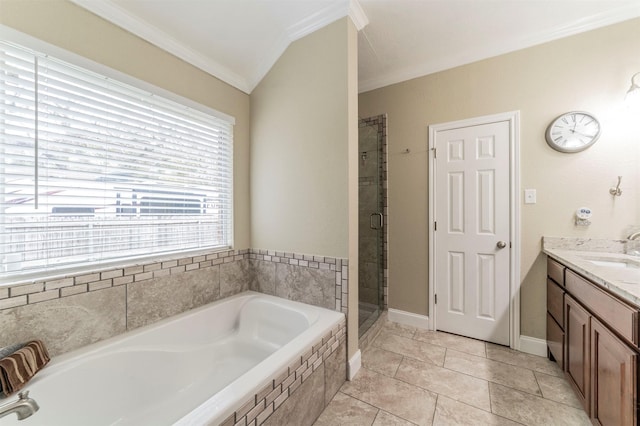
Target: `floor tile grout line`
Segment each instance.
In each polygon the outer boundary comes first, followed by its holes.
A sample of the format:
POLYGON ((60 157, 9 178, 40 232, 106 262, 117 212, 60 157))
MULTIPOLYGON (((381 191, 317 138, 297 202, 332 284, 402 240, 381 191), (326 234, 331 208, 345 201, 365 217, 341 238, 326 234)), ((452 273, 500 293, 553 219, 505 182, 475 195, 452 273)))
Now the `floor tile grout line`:
MULTIPOLYGON (((539 382, 537 381, 538 379, 534 371, 534 377, 535 377, 539 387, 542 395, 541 398, 551 402, 563 405, 567 407, 573 408, 575 409, 584 410, 583 406, 582 405, 576 406, 560 401, 545 397, 541 387, 540 386, 539 382)), ((553 377, 564 380, 566 382, 566 378, 547 374, 545 373, 538 372, 538 373, 547 375, 551 377, 553 377)), ((574 391, 570 387, 570 393, 571 391, 573 396, 574 395, 574 391)))
MULTIPOLYGON (((448 367, 446 367, 446 355, 445 357, 445 361, 442 368, 461 374, 478 379, 486 381, 488 383, 492 383, 518 391, 526 393, 530 395, 537 396, 543 398, 542 393, 536 378, 534 373, 533 375, 537 386, 540 391, 540 395, 534 394, 523 389, 521 389, 508 385, 484 378, 480 377, 448 367)), ((506 365, 510 365, 511 364, 502 363, 506 365)), ((500 362, 499 360, 495 362, 500 362)), ((524 368, 526 370, 530 370, 525 368, 524 368)), ((556 402, 558 401, 553 401, 556 402)))
POLYGON ((324 412, 334 400, 337 394, 339 393, 349 398, 355 399, 356 400, 377 410, 376 415, 373 421, 370 426, 372 426, 376 419, 378 414, 381 409, 378 407, 374 405, 355 397, 351 395, 345 393, 340 390, 339 389, 326 407, 325 407, 320 415, 316 421, 321 417, 324 412))
MULTIPOLYGON (((416 387, 436 395, 441 395, 452 400, 466 405, 485 412, 493 414, 492 411, 488 411, 484 409, 470 404, 461 400, 455 398, 451 396, 433 391, 433 390, 429 389, 417 384, 408 382, 400 378, 395 377, 393 378, 397 380, 408 385, 416 387)), ((482 380, 487 384, 487 392, 488 390, 488 385, 490 382, 485 379, 477 378, 475 379, 482 380)), ((455 371, 454 369, 449 371, 455 371)), ((472 376, 466 375, 472 377, 472 376)))
POLYGON ((494 411, 492 394, 491 393, 491 388, 489 382, 487 382, 487 390, 489 397, 489 407, 492 414, 495 414, 494 411))
MULTIPOLYGON (((468 375, 464 373, 459 373, 484 381, 487 385, 488 389, 487 389, 490 401, 490 412, 481 408, 455 398, 434 391, 415 384, 407 382, 397 377, 392 378, 407 385, 421 389, 430 393, 436 396, 436 400, 432 423, 435 419, 435 415, 437 410, 437 404, 441 395, 453 401, 495 416, 511 421, 517 424, 527 425, 518 421, 493 412, 493 403, 489 387, 489 383, 493 383, 507 388, 526 393, 528 393, 521 390, 473 376, 468 375)), ((397 414, 391 413, 377 406, 365 401, 351 395, 345 394, 350 397, 362 402, 381 411, 384 411, 394 416, 414 424, 414 423, 397 414)), ((374 370, 366 369, 368 370, 386 377, 390 377, 374 370)), ((549 400, 553 402, 558 403, 557 401, 549 400)), ((545 399, 539 396, 537 397, 545 399)), ((532 394, 529 395, 537 396, 532 394)))
MULTIPOLYGON (((452 348, 429 343, 414 339, 413 340, 424 343, 443 348, 445 349, 445 353, 443 365, 440 365, 430 360, 431 363, 437 366, 462 374, 489 382, 493 383, 526 393, 531 395, 538 396, 551 401, 558 402, 544 397, 543 393, 535 376, 535 373, 540 371, 533 369, 510 363, 490 358, 488 356, 482 357, 452 348), (450 368, 445 366, 449 349, 469 355, 474 356, 505 365, 530 371, 533 375, 540 393, 539 395, 526 390, 515 387, 476 376, 450 368)), ((421 362, 426 362, 426 361, 404 354, 392 351, 375 345, 375 339, 371 344, 381 350, 396 354, 421 362)), ((488 355, 486 349, 487 342, 485 342, 485 354, 488 355)), ((540 372, 544 374, 548 373, 540 372)), ((562 404, 569 406, 568 404, 562 404)), ((549 374, 547 375, 554 376, 549 374)), ((397 375, 397 368, 396 373, 397 375)))
POLYGON ((434 343, 416 339, 411 339, 419 343, 423 343, 442 348, 455 350, 459 352, 465 353, 470 355, 482 357, 486 357, 485 356, 481 356, 474 353, 469 352, 461 350, 458 348, 454 348, 449 346, 441 345, 434 343))
MULTIPOLYGON (((414 332, 414 337, 411 339, 417 342, 430 344, 431 345, 440 347, 449 348, 472 355, 479 356, 474 353, 467 352, 462 350, 441 344, 423 340, 415 338, 415 334, 414 332)), ((475 339, 469 338, 468 339, 474 342, 478 342, 482 343, 485 348, 484 350, 483 348, 484 355, 482 356, 486 357, 486 342, 475 339)), ((467 339, 463 336, 456 335, 454 334, 450 334, 450 335, 463 338, 463 339, 467 339)), ((436 332, 432 332, 434 333, 438 333, 437 330, 436 332)))
MULTIPOLYGON (((376 418, 377 420, 377 417, 380 412, 383 412, 392 416, 395 417, 399 418, 415 426, 419 426, 417 424, 400 416, 383 409, 378 407, 375 408, 378 408, 378 413, 377 412, 376 418)), ((374 418, 374 422, 375 424, 375 420, 374 418)), ((435 413, 435 408, 434 411, 435 413)))
MULTIPOLYGON (((485 348, 485 355, 481 356, 474 353, 464 351, 459 349, 455 347, 447 346, 425 341, 416 339, 410 339, 417 342, 424 343, 432 346, 436 346, 448 350, 450 349, 467 355, 475 356, 479 358, 482 358, 509 366, 515 367, 550 376, 559 378, 563 378, 563 376, 554 374, 534 368, 530 368, 522 365, 510 362, 506 362, 498 359, 488 357, 485 348)), ((373 345, 379 349, 400 355, 407 356, 407 355, 396 352, 389 350, 377 345, 373 345)), ((401 337, 407 337, 393 333, 391 334, 401 337)), ((377 337, 370 343, 374 344, 377 337)), ((407 357, 414 359, 418 359, 410 356, 407 357)), ((488 342, 482 342, 485 343, 485 347, 488 342)), ((506 350, 502 350, 506 352, 506 350)))
POLYGON ((435 424, 435 420, 436 414, 438 410, 438 403, 440 396, 441 395, 436 393, 436 400, 434 406, 434 410, 432 415, 431 422, 432 425, 435 424))
POLYGON ((394 378, 396 378, 398 372, 402 363, 405 359, 405 356, 403 355, 395 370, 393 377, 394 378))
POLYGON ((537 377, 535 373, 535 371, 531 371, 533 372, 534 379, 536 383, 537 387, 538 385, 538 389, 540 392, 540 394, 543 399, 546 399, 543 392, 537 377))
MULTIPOLYGON (((394 376, 389 376, 383 373, 378 372, 367 367, 368 370, 384 376, 393 378, 407 384, 419 387, 432 393, 433 391, 397 378, 396 376, 400 365, 405 358, 419 362, 429 364, 460 374, 490 383, 494 383, 508 388, 526 393, 530 395, 536 396, 544 398, 534 373, 534 378, 540 392, 540 395, 535 394, 523 389, 517 388, 509 385, 473 375, 466 372, 460 371, 446 366, 446 359, 449 348, 445 348, 444 362, 440 365, 430 360, 429 362, 403 354, 373 345, 378 349, 402 356, 400 363, 396 369, 394 376)), ((513 366, 513 365, 494 360, 491 361, 499 362, 506 365, 513 366)), ((518 367, 520 368, 533 372, 533 370, 530 370, 523 367, 518 367)))
MULTIPOLYGON (((400 362, 392 378, 408 385, 417 387, 438 396, 441 394, 415 384, 407 382, 396 377, 400 366, 405 359, 415 360, 422 363, 430 364, 461 374, 484 381, 488 384, 492 383, 521 393, 534 396, 544 400, 570 408, 580 410, 581 408, 559 401, 545 397, 540 386, 536 373, 543 374, 548 376, 566 380, 566 378, 533 368, 528 368, 516 363, 507 362, 489 357, 487 348, 488 342, 484 342, 485 352, 484 357, 454 348, 420 340, 415 338, 415 332, 413 333, 414 338, 408 338, 414 341, 440 347, 445 349, 444 361, 442 365, 438 365, 432 361, 426 361, 392 351, 379 346, 374 345, 377 349, 398 355, 402 357, 400 362), (535 394, 526 390, 482 378, 444 366, 445 364, 449 349, 469 355, 488 360, 508 366, 530 371, 533 375, 540 394, 535 394)), ((508 418, 495 413, 493 413, 493 400, 489 391, 491 414, 521 424, 520 422, 508 418)), ((486 412, 487 411, 461 401, 448 397, 455 401, 486 412)), ((393 332, 395 330, 386 329, 385 331, 400 337, 407 337, 393 332)), ((508 354, 507 348, 497 349, 508 354)), ((379 373, 374 370, 369 370, 388 377, 384 373, 379 373)), ((378 339, 377 335, 372 344, 378 339)))
MULTIPOLYGON (((541 371, 531 368, 525 367, 521 365, 511 363, 491 358, 486 357, 485 359, 489 361, 492 361, 498 363, 505 364, 503 365, 514 367, 533 372, 539 372, 541 371)), ((460 351, 454 348, 450 348, 453 350, 465 354, 475 356, 479 358, 483 358, 476 355, 465 353, 467 352, 460 351)), ((541 373, 550 375, 550 374, 542 372, 541 373)), ((560 376, 555 376, 558 377, 560 376)))
MULTIPOLYGON (((377 348, 378 349, 382 350, 411 359, 421 362, 428 363, 425 360, 408 355, 404 353, 395 352, 393 351, 374 344, 376 342, 372 342, 372 346, 377 348)), ((429 362, 435 365, 440 366, 440 365, 430 360, 429 362)), ((446 348, 444 348, 445 350, 445 354, 446 352, 446 348)))
MULTIPOLYGON (((415 425, 415 423, 397 414, 392 413, 377 406, 369 402, 363 400, 354 396, 347 394, 341 391, 338 391, 349 397, 357 400, 380 411, 384 411, 389 414, 395 417, 397 417, 414 425, 415 425)), ((376 412, 376 418, 377 416, 378 412, 377 414, 376 412)), ((375 423, 375 418, 374 421, 375 423)))

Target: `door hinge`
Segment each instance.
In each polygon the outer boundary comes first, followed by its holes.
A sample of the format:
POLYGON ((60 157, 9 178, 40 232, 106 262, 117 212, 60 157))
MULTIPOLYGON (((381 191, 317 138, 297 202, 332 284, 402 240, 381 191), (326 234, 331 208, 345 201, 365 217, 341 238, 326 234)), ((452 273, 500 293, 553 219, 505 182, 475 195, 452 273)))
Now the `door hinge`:
POLYGON ((434 304, 437 304, 437 294, 434 294, 434 304))

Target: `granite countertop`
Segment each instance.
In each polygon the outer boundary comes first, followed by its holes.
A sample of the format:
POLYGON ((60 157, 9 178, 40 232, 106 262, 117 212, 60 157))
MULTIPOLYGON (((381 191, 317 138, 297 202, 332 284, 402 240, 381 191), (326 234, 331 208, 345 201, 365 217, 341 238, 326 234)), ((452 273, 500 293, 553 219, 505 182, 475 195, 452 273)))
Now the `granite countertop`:
POLYGON ((619 241, 612 241, 612 245, 603 244, 601 239, 599 244, 590 244, 581 239, 582 243, 573 246, 568 243, 567 239, 561 239, 565 244, 554 244, 545 237, 543 245, 543 252, 583 276, 604 287, 628 302, 640 307, 640 257, 625 255, 620 248, 619 241))

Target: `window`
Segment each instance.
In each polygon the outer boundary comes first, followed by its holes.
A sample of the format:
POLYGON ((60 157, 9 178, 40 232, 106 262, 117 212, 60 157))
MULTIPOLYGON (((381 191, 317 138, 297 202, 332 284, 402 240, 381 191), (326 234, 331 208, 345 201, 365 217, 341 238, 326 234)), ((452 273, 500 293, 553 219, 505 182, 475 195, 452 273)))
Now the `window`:
POLYGON ((0 281, 9 282, 19 277, 75 267, 188 250, 230 248, 232 243, 232 122, 7 42, 0 42, 0 281))

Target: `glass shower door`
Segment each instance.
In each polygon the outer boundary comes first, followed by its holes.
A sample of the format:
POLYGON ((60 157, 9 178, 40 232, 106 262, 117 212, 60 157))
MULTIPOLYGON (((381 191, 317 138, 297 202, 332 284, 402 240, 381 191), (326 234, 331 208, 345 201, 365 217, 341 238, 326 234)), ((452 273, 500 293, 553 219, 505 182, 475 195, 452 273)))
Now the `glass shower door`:
POLYGON ((384 224, 383 213, 384 206, 383 199, 382 136, 379 131, 377 124, 367 125, 367 121, 361 121, 359 128, 359 150, 360 154, 359 169, 359 313, 359 333, 360 337, 373 324, 380 314, 383 308, 383 250, 384 246, 383 233, 384 224))

